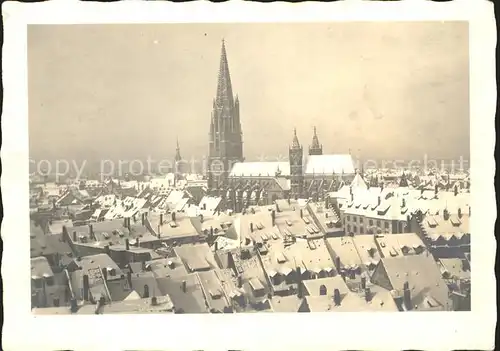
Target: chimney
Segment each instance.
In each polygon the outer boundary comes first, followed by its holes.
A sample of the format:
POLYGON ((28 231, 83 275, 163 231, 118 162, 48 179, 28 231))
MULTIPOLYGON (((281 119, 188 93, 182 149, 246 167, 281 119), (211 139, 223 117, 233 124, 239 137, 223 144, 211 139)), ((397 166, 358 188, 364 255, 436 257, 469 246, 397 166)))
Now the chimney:
POLYGON ((298 284, 297 293, 298 298, 303 298, 303 290, 302 279, 301 268, 297 266, 296 271, 298 284))
POLYGON ((366 288, 366 278, 367 277, 363 276, 361 278, 361 287, 364 291, 366 288))
POLYGON ((68 235, 66 226, 63 225, 62 228, 62 242, 66 242, 66 239, 67 235, 68 235))
POLYGON ((271 213, 272 225, 274 228, 275 224, 275 220, 276 216, 275 210, 272 210, 271 213))
POLYGON ((160 225, 163 225, 163 213, 160 213, 160 225))
POLYGON ((156 306, 157 304, 157 298, 158 297, 154 296, 151 298, 151 305, 156 306))
POLYGON ((185 280, 183 280, 181 285, 181 289, 185 294, 187 291, 187 281, 185 280))
POLYGON ((176 213, 174 210, 171 214, 171 219, 174 223, 176 220, 176 213))
POLYGON ((128 223, 126 222, 128 222, 126 217, 124 217, 123 227, 126 228, 128 227, 128 223))
POLYGON ((443 216, 444 220, 449 220, 449 212, 447 208, 446 207, 443 211, 443 216))
POLYGON ((341 266, 340 257, 338 256, 336 257, 335 258, 335 264, 338 271, 340 274, 341 266))
POLYGON ((303 218, 303 210, 301 207, 300 212, 300 217, 303 218))
POLYGON ((402 203, 401 207, 404 208, 406 206, 406 202, 404 198, 402 199, 402 203))
POLYGON ((77 301, 76 298, 71 298, 70 303, 70 309, 71 313, 76 313, 78 309, 77 301))
POLYGON ((77 232, 75 231, 73 231, 73 242, 77 242, 77 232))
POLYGON ((381 196, 378 196, 378 206, 380 206, 381 202, 381 196))
POLYGON ((411 310, 412 309, 411 296, 411 292, 409 288, 409 284, 407 280, 404 284, 403 290, 404 296, 403 295, 404 301, 404 305, 406 306, 407 310, 411 310))
POLYGON ((102 268, 102 274, 104 281, 107 281, 107 268, 102 268))
POLYGON ((352 192, 352 190, 350 196, 351 194, 351 201, 354 201, 354 196, 352 192))
POLYGON ((145 213, 142 213, 141 216, 141 223, 144 227, 145 223, 145 213))
POLYGON ((211 225, 210 230, 210 237, 213 238, 214 233, 214 229, 211 225))
POLYGON ((365 300, 366 302, 370 302, 372 298, 371 290, 370 288, 366 288, 365 291, 365 300))
POLYGON ((238 288, 241 288, 243 284, 243 280, 241 275, 238 275, 238 288))
POLYGON ((89 233, 90 239, 95 240, 93 228, 93 225, 91 224, 89 224, 89 233))
POLYGON ((471 207, 469 204, 469 218, 471 215, 471 207))
POLYGON ((457 185, 455 185, 454 190, 454 196, 457 196, 458 194, 458 189, 457 185))
POLYGON ((129 270, 127 273, 127 279, 130 289, 132 289, 132 272, 129 270))
POLYGON ((202 223, 204 222, 204 218, 203 214, 200 214, 199 216, 201 224, 202 223))
POLYGON ((127 228, 130 233, 131 231, 131 225, 130 218, 127 218, 127 228))
POLYGON ((339 289, 334 289, 334 297, 333 297, 335 305, 338 306, 340 306, 341 302, 341 298, 339 289))
POLYGON ((458 217, 461 218, 462 218, 462 213, 461 208, 458 208, 458 217))
POLYGON ((125 246, 127 251, 130 250, 129 239, 126 239, 125 242, 125 246))
POLYGON ((136 239, 136 245, 134 246, 139 247, 140 247, 140 241, 138 236, 136 239))
POLYGON ((105 297, 103 296, 102 295, 97 303, 95 310, 95 314, 100 314, 101 310, 101 309, 105 304, 105 297))
POLYGON ((86 273, 84 276, 83 274, 83 300, 85 301, 89 301, 89 277, 86 273))
POLYGON ((439 194, 438 193, 438 186, 436 183, 435 188, 435 195, 439 194))
POLYGON ((253 222, 250 222, 250 232, 253 232, 253 222))
POLYGON ((218 241, 215 241, 214 244, 214 251, 218 251, 218 241))

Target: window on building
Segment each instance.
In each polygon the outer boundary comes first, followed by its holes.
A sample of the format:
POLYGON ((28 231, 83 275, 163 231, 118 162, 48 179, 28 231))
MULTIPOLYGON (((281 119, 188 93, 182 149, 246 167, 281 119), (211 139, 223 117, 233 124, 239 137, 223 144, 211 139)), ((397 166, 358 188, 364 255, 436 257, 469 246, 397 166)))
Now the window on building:
POLYGON ((351 232, 351 226, 349 225, 347 225, 347 231, 348 233, 351 232))
POLYGON ((347 216, 347 221, 350 221, 350 216, 347 216))
POLYGON ((32 279, 32 285, 36 288, 42 288, 43 284, 42 286, 42 280, 40 279, 32 279))
POLYGON ((385 223, 385 228, 388 229, 389 229, 389 223, 387 220, 385 223))
POLYGON ((364 234, 364 228, 362 227, 360 227, 360 234, 364 234))
POLYGON ((60 305, 60 303, 59 298, 54 298, 53 303, 54 307, 59 307, 60 305))
POLYGON ((357 220, 357 217, 355 216, 353 216, 353 220, 356 224, 357 220))
POLYGON ((369 225, 372 226, 373 225, 373 221, 371 218, 369 221, 369 225))
POLYGON ((357 231, 357 226, 353 226, 353 233, 356 233, 357 231))
POLYGON ((379 228, 381 224, 380 220, 376 220, 378 221, 376 223, 379 228))

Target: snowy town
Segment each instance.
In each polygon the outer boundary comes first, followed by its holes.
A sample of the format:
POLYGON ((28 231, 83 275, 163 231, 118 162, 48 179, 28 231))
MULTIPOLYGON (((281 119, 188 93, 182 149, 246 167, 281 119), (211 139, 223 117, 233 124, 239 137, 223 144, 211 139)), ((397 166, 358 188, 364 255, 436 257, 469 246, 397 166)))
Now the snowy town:
POLYGON ((470 178, 468 169, 408 167, 391 169, 357 166, 352 154, 328 154, 321 143, 329 137, 312 127, 308 136, 289 127, 289 144, 278 151, 288 154, 288 161, 245 161, 238 95, 233 94, 225 43, 222 44, 216 94, 213 102, 211 119, 207 118, 209 168, 201 174, 185 166, 178 141, 173 169, 165 174, 130 175, 55 179, 34 174, 30 178, 31 305, 33 314, 201 313, 286 312, 363 312, 470 311, 471 290, 470 223, 470 178), (212 166, 216 163, 222 166, 216 170, 212 166))

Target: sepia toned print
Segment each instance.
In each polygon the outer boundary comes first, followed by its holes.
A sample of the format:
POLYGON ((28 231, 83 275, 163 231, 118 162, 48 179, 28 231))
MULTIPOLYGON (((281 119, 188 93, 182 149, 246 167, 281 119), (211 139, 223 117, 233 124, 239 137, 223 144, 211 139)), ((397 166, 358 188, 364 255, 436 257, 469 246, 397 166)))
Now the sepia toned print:
POLYGON ((350 312, 471 311, 471 201, 469 117, 469 47, 467 22, 341 22, 318 24, 267 24, 35 25, 28 27, 28 61, 30 156, 30 209, 31 305, 33 314, 230 313, 261 312, 350 312))

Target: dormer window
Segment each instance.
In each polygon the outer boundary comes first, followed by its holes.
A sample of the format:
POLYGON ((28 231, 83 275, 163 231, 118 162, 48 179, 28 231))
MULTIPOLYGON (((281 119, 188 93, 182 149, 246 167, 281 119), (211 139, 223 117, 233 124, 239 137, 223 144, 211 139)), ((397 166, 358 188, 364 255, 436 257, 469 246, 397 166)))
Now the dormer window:
POLYGON ((221 299, 222 298, 222 294, 220 290, 216 289, 218 290, 212 290, 210 291, 210 295, 213 300, 221 299))
POLYGON ((277 255, 277 262, 281 264, 282 264, 286 262, 286 259, 284 255, 282 254, 284 253, 281 253, 277 255))

